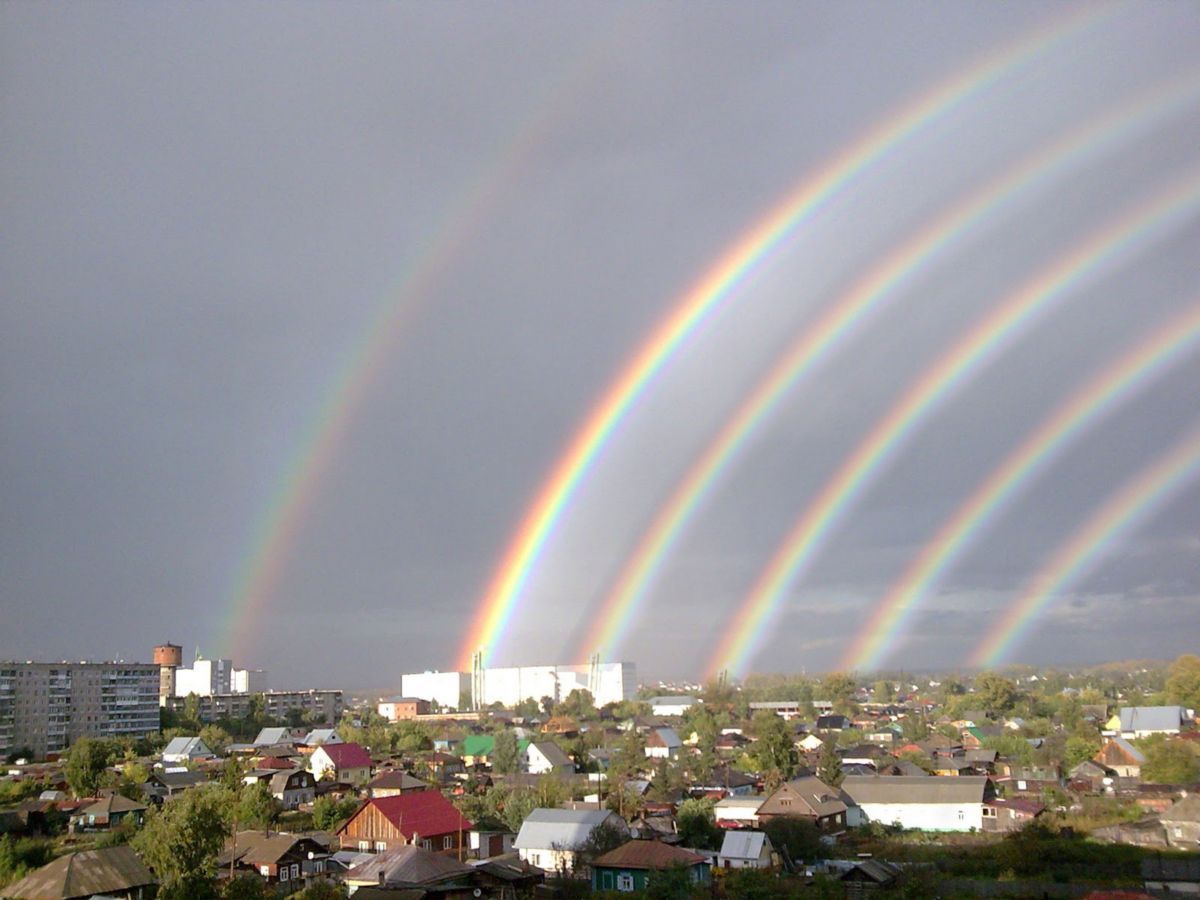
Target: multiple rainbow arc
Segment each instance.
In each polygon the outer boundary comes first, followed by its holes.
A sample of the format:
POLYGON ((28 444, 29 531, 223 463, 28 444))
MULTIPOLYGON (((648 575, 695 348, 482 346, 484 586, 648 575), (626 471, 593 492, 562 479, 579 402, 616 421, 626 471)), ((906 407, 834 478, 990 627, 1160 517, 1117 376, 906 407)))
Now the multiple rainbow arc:
MULTIPOLYGON (((801 183, 745 234, 676 303, 672 312, 628 361, 584 420, 532 502, 487 585, 459 654, 459 668, 468 669, 477 650, 490 663, 558 524, 633 410, 671 364, 733 300, 746 279, 896 147, 1042 54, 1109 18, 1115 6, 1083 7, 1009 43, 902 107, 801 183)), ((1198 97, 1200 78, 1192 74, 1145 93, 1060 137, 952 205, 859 278, 781 356, 689 469, 650 524, 618 575, 576 656, 607 655, 618 649, 665 558, 735 458, 790 391, 868 324, 919 271, 1020 194, 1033 191, 1061 172, 1133 136, 1198 97)), ((791 587, 845 516, 914 432, 980 370, 1052 307, 1105 267, 1159 237, 1200 204, 1200 177, 1193 176, 1094 233, 991 310, 912 385, 832 477, 798 519, 746 596, 709 662, 708 672, 746 670, 791 587)), ((1076 437, 1188 352, 1200 338, 1200 309, 1191 308, 1092 379, 1014 450, 944 525, 885 597, 842 661, 849 668, 877 666, 909 614, 1001 509, 1076 437)), ((286 553, 384 357, 415 305, 468 239, 497 195, 500 178, 487 179, 466 194, 394 297, 390 297, 339 374, 265 511, 231 599, 238 634, 251 637, 255 619, 281 576, 286 553)), ((1141 473, 1106 503, 1055 553, 971 658, 990 665, 1008 653, 1054 596, 1200 472, 1199 431, 1141 473)), ((492 170, 511 171, 540 132, 523 130, 492 170)))
POLYGON ((477 652, 487 664, 516 610, 527 583, 549 539, 580 486, 640 399, 649 391, 665 368, 731 297, 736 288, 806 223, 863 173, 907 139, 1045 51, 1109 17, 1115 7, 1082 8, 999 49, 910 103, 849 147, 813 177, 804 180, 787 198, 751 229, 687 293, 624 367, 585 419, 527 511, 489 583, 460 649, 459 668, 469 669, 477 652))

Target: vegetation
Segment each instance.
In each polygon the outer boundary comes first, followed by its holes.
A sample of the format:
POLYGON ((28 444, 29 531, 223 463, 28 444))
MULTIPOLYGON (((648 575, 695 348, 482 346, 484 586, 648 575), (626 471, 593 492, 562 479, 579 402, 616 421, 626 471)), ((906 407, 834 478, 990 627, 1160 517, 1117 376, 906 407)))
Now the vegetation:
POLYGON ((133 847, 159 878, 161 886, 158 896, 162 900, 201 900, 216 896, 215 879, 217 858, 230 834, 229 794, 219 785, 213 784, 189 790, 160 809, 151 811, 142 829, 132 840, 133 847))
POLYGON ((312 812, 313 827, 320 831, 336 831, 348 820, 359 807, 359 802, 353 798, 338 800, 327 795, 316 798, 314 802, 312 812))

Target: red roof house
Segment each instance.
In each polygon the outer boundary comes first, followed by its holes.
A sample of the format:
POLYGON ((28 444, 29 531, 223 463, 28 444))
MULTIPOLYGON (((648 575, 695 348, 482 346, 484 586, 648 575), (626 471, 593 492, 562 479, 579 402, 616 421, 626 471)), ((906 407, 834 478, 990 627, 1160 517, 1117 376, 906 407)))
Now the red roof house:
POLYGON ((361 745, 354 743, 321 744, 311 755, 309 769, 318 780, 330 779, 347 784, 364 784, 371 778, 373 766, 370 756, 361 745))
POLYGON ((371 852, 381 852, 412 844, 440 853, 457 854, 460 841, 473 826, 439 791, 423 791, 370 799, 337 832, 342 848, 371 852))

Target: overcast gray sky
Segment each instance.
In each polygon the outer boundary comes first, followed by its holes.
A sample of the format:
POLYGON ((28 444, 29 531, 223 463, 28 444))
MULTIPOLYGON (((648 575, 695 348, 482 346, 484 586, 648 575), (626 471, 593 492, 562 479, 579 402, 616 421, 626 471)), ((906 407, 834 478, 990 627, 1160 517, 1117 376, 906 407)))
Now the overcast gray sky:
MULTIPOLYGON (((371 3, 243 4, 5 4, 0 7, 0 202, 0 657, 149 659, 152 644, 168 640, 270 671, 273 686, 397 687, 401 672, 455 666, 465 631, 520 523, 588 413, 652 331, 730 248, 798 186, 907 105, 1020 37, 1055 28, 1074 7, 1039 3, 371 3)), ((1140 4, 1100 14, 899 142, 792 234, 673 358, 592 467, 544 548, 492 657, 498 663, 565 663, 658 506, 781 352, 862 274, 951 206, 1063 136, 1197 74, 1200 12, 1194 3, 1140 4)), ((1014 197, 916 275, 785 398, 681 533, 617 652, 647 677, 698 676, 743 598, 792 525, 840 465, 927 366, 1024 281, 1200 166, 1200 94, 1193 90, 1014 197)), ((785 594, 752 669, 817 671, 835 666, 885 592, 951 512, 1054 407, 1149 332, 1200 299, 1200 204, 1187 204, 1145 240, 1113 255, 954 392, 889 460, 785 594)), ((915 667, 958 665, 1045 559, 1103 500, 1200 421, 1200 349, 1103 417, 1018 496, 909 620, 887 663, 915 667)), ((1050 606, 1011 658, 1049 664, 1174 655, 1194 649, 1200 633, 1200 485, 1188 483, 1050 606)))

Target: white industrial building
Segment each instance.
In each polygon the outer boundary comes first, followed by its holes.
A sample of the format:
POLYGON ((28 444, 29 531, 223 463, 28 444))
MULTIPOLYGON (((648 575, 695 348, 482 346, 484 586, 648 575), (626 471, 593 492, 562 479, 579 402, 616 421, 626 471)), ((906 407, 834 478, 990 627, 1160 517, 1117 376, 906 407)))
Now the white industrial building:
POLYGON ((404 695, 436 702, 443 708, 459 708, 461 697, 470 697, 474 708, 486 707, 495 703, 510 707, 528 699, 539 701, 545 696, 560 701, 577 689, 590 691, 596 706, 635 698, 637 687, 634 663, 593 663, 586 665, 564 666, 553 665, 497 668, 479 668, 472 672, 427 672, 402 676, 401 690, 404 695))

